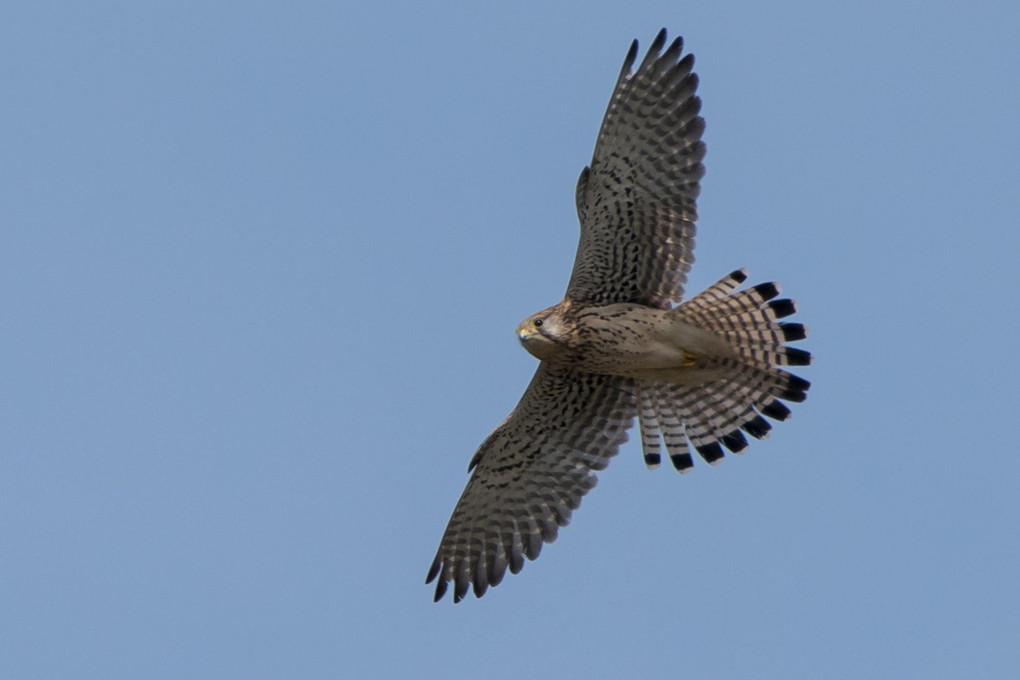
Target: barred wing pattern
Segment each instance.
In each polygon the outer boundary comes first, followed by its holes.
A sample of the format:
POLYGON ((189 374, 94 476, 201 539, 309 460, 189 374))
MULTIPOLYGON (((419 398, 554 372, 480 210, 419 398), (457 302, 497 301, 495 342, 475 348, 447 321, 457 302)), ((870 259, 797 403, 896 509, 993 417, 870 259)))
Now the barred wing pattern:
POLYGON ((630 302, 663 308, 681 300, 686 276, 693 262, 697 196, 704 171, 705 144, 700 140, 706 124, 699 114, 701 102, 695 94, 699 79, 692 71, 694 59, 690 53, 681 58, 682 38, 676 38, 663 53, 667 35, 664 28, 657 36, 636 72, 630 71, 637 57, 637 41, 631 44, 598 136, 591 166, 584 169, 579 177, 576 199, 581 231, 574 267, 565 298, 599 304, 630 302))
POLYGON ((623 378, 575 372, 542 363, 515 410, 482 444, 469 465, 474 471, 450 519, 426 582, 437 579, 435 601, 441 600, 452 580, 455 602, 462 599, 472 587, 477 597, 501 581, 508 567, 512 573, 520 572, 525 558, 536 559, 544 542, 552 542, 585 495, 597 482, 595 471, 604 469, 626 439, 636 411, 631 381, 623 378))

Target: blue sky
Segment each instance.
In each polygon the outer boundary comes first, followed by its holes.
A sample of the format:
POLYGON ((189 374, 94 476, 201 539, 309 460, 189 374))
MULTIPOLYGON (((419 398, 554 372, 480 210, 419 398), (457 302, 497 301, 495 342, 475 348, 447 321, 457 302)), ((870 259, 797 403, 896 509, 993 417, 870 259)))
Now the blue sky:
POLYGON ((818 3, 410 3, 33 3, 7 3, 0 11, 0 552, 0 676, 11 678, 547 677, 892 678, 1006 677, 1020 665, 1019 455, 1015 440, 1020 235, 1019 11, 1013 3, 862 2, 822 8, 818 3), (577 241, 573 194, 630 40, 647 45, 663 25, 697 55, 708 146, 692 292, 743 265, 754 281, 779 279, 811 329, 811 396, 770 439, 712 469, 646 471, 637 440, 627 444, 555 544, 480 600, 433 604, 424 577, 477 445, 516 403, 536 364, 512 336, 519 319, 561 298, 577 241))

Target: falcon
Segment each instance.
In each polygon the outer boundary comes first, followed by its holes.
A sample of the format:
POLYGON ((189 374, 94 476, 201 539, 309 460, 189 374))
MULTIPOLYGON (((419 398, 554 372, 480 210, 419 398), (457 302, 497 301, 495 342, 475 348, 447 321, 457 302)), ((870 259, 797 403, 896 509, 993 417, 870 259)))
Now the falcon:
POLYGON ((539 556, 543 543, 552 542, 625 440, 636 418, 646 465, 658 467, 664 450, 677 472, 687 472, 694 464, 693 452, 710 464, 718 463, 727 451, 740 454, 749 445, 744 433, 761 440, 770 433, 770 420, 783 421, 791 415, 786 402, 803 402, 810 383, 782 368, 810 364, 811 354, 785 344, 807 337, 804 324, 780 321, 797 311, 793 301, 779 298, 779 285, 769 282, 741 289, 747 271, 737 270, 681 304, 695 243, 696 204, 706 151, 693 54, 683 54, 682 37, 669 43, 663 28, 635 70, 639 44, 635 40, 628 51, 598 135, 592 163, 582 170, 575 190, 581 237, 564 300, 525 319, 516 329, 521 344, 541 362, 521 401, 479 448, 469 463, 470 479, 455 508, 425 582, 436 581, 435 601, 442 599, 452 582, 455 603, 472 590, 477 597, 539 556))

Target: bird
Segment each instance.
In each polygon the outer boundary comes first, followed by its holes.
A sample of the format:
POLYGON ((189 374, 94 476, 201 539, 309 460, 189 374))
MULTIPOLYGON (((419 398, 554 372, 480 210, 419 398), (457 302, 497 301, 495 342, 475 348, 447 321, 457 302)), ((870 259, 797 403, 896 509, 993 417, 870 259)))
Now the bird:
POLYGON ((749 440, 768 437, 774 421, 786 421, 792 412, 785 402, 803 402, 811 383, 785 369, 811 364, 810 352, 786 344, 807 337, 806 325, 783 320, 795 313, 796 305, 772 282, 741 288, 749 276, 744 268, 732 272, 697 295, 682 301, 695 245, 696 201, 704 171, 704 128, 693 54, 684 54, 682 36, 669 43, 663 27, 639 64, 637 39, 629 47, 599 131, 591 164, 581 171, 575 195, 580 228, 579 246, 563 300, 524 319, 515 330, 521 343, 540 362, 534 376, 512 413, 485 439, 469 462, 470 478, 452 514, 425 582, 436 581, 434 601, 442 600, 452 582, 454 603, 472 591, 477 598, 540 554, 543 544, 553 542, 628 436, 628 430, 637 421, 644 461, 649 468, 659 467, 664 450, 676 471, 687 472, 694 464, 694 453, 711 465, 723 460, 724 452, 744 453, 749 440))

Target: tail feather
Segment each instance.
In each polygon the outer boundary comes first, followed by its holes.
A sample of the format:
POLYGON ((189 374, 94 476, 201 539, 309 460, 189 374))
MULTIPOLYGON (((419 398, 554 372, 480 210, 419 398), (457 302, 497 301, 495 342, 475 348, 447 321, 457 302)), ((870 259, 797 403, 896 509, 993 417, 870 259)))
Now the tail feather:
POLYGON ((656 405, 653 400, 654 394, 647 391, 639 391, 640 407, 638 416, 643 452, 646 465, 652 469, 657 468, 660 464, 661 460, 660 445, 661 433, 657 422, 656 405))
POLYGON ((747 270, 741 269, 732 272, 708 288, 684 302, 682 306, 692 310, 710 308, 726 299, 728 295, 747 279, 747 270))
POLYGON ((784 340, 788 342, 804 339, 807 337, 807 327, 800 323, 784 322, 779 324, 784 340))
POLYGON ((777 283, 767 283, 736 291, 748 276, 745 270, 738 269, 673 310, 678 320, 713 332, 728 341, 737 356, 707 360, 724 369, 722 375, 700 384, 678 384, 643 381, 638 385, 642 407, 639 416, 646 463, 658 465, 660 433, 675 468, 683 472, 692 465, 691 447, 709 463, 717 463, 724 455, 723 448, 735 453, 742 453, 749 446, 743 431, 758 440, 767 437, 772 427, 763 416, 776 421, 789 419, 790 409, 780 400, 799 402, 805 399, 811 383, 779 367, 810 365, 811 353, 798 348, 788 347, 784 344, 805 338, 808 330, 803 324, 779 321, 796 312, 796 304, 790 299, 777 299, 781 289, 777 283))
POLYGON ((656 407, 656 420, 663 429, 663 438, 667 451, 674 466, 679 472, 684 472, 693 467, 693 459, 690 453, 684 423, 680 416, 675 411, 669 401, 663 399, 657 393, 655 401, 656 407))

